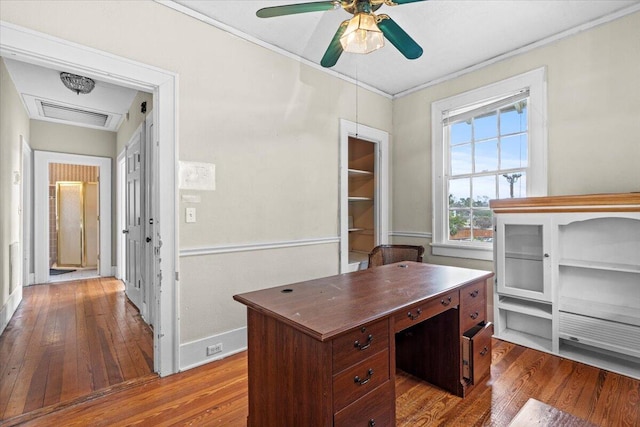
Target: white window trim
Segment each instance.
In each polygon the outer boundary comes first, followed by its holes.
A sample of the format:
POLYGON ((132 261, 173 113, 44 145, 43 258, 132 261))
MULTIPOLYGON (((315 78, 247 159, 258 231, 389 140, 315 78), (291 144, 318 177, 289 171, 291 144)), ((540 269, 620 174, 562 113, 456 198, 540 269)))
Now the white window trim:
POLYGON ((445 112, 501 95, 528 88, 530 92, 529 97, 529 160, 531 165, 527 173, 527 197, 547 196, 547 103, 546 66, 476 89, 444 99, 432 102, 432 152, 433 240, 431 245, 433 255, 489 260, 493 260, 493 249, 491 244, 475 242, 461 242, 451 243, 447 238, 448 228, 447 224, 448 198, 445 189, 448 153, 443 134, 442 116, 445 112))

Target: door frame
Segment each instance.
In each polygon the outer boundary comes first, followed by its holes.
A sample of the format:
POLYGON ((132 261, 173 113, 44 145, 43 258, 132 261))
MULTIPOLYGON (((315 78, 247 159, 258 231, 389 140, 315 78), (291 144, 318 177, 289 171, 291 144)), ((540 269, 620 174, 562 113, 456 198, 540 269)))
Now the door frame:
POLYGON ((22 156, 22 171, 21 175, 22 193, 22 205, 21 209, 22 215, 22 258, 23 256, 22 268, 23 286, 29 286, 32 282, 31 269, 33 257, 32 256, 32 231, 33 227, 32 206, 33 187, 32 183, 33 173, 33 153, 25 137, 22 135, 20 136, 22 156))
POLYGON ((111 159, 109 158, 34 150, 34 206, 46 207, 46 209, 36 209, 34 217, 34 242, 46 242, 46 244, 35 245, 34 252, 34 261, 35 283, 46 283, 50 281, 49 270, 49 259, 50 255, 49 244, 49 164, 54 163, 73 164, 98 167, 100 180, 99 184, 100 216, 99 227, 100 243, 99 276, 112 276, 111 261, 111 238, 112 234, 111 207, 111 159))
POLYGON ((388 154, 389 136, 388 132, 346 120, 340 118, 340 218, 339 225, 340 247, 340 273, 348 273, 349 259, 348 202, 348 137, 353 137, 371 142, 376 145, 375 156, 376 177, 375 188, 375 224, 377 232, 374 238, 378 245, 388 243, 389 237, 389 165, 388 154))
POLYGON ((126 181, 124 177, 126 176, 126 146, 118 155, 116 162, 116 179, 117 183, 116 190, 116 225, 117 257, 115 277, 125 282, 127 278, 126 275, 126 251, 125 236, 123 232, 125 223, 126 189, 126 181))
POLYGON ((156 250, 158 269, 154 282, 159 310, 154 328, 154 368, 162 377, 179 371, 179 294, 178 270, 179 266, 178 231, 177 162, 178 145, 177 136, 177 113, 178 81, 177 74, 149 65, 134 61, 103 51, 55 37, 0 20, 0 55, 49 68, 73 70, 80 74, 114 84, 153 93, 154 119, 158 144, 158 167, 164 172, 158 176, 159 199, 156 218, 158 239, 156 250))

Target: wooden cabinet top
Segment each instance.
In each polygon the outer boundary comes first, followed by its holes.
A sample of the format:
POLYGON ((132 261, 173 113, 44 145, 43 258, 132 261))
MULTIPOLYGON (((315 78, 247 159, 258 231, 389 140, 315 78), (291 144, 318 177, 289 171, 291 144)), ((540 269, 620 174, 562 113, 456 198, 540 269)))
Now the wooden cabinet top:
POLYGON ((419 302, 435 298, 447 292, 473 282, 490 278, 493 272, 413 262, 401 262, 370 269, 236 295, 233 298, 253 309, 287 324, 321 341, 329 340, 340 334, 353 328, 385 317, 419 302))
POLYGON ((519 212, 587 212, 602 211, 613 212, 617 211, 624 212, 640 212, 640 192, 632 193, 616 193, 560 196, 522 198, 490 200, 490 208, 498 213, 519 212))

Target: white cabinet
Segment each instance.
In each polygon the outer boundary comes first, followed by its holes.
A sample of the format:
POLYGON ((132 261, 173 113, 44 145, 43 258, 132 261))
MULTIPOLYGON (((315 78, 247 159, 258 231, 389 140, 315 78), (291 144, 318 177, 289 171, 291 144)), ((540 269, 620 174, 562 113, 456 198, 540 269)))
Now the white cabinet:
POLYGON ((635 377, 640 379, 640 193, 497 200, 491 202, 496 228, 494 251, 496 278, 494 301, 495 317, 495 337, 635 377))
POLYGON ((496 216, 496 225, 495 236, 497 256, 496 261, 497 284, 498 292, 505 294, 543 301, 551 302, 551 260, 550 235, 551 221, 548 215, 532 215, 506 214, 496 216))

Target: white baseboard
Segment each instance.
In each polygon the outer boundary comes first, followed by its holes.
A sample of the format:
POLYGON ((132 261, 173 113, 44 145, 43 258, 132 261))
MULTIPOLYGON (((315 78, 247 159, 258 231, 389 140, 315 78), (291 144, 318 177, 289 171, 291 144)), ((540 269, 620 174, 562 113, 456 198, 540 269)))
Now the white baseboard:
POLYGON ((247 349, 247 328, 243 327, 220 334, 194 341, 186 343, 180 345, 180 371, 191 369, 209 362, 222 359, 247 349), (223 351, 207 357, 207 347, 217 344, 222 344, 223 351))
POLYGON ((13 293, 9 297, 8 301, 5 304, 0 311, 0 334, 3 332, 8 324, 19 305, 22 300, 22 286, 17 286, 13 293))

